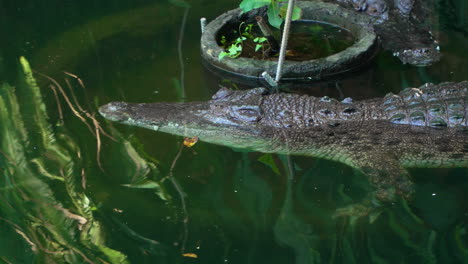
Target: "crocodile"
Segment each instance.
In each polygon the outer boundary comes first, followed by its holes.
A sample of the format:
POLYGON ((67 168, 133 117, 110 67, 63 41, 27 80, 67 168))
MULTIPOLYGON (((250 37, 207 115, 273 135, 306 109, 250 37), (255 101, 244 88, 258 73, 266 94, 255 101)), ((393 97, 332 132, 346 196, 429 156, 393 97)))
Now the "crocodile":
POLYGON ((173 103, 138 103, 112 102, 100 107, 99 111, 102 116, 110 120, 172 134, 190 137, 196 136, 202 141, 233 147, 268 153, 277 153, 317 157, 344 163, 364 173, 375 190, 370 194, 375 201, 391 201, 400 196, 410 199, 413 193, 413 187, 407 168, 420 167, 431 168, 468 167, 468 81, 456 83, 426 84, 418 88, 408 88, 397 94, 388 93, 385 97, 355 101, 349 98, 339 101, 333 98, 281 93, 272 93, 263 87, 249 90, 233 90, 222 87, 209 101, 201 102, 173 103))
POLYGON ((358 12, 371 16, 370 23, 374 28, 379 37, 384 48, 393 52, 393 55, 397 57, 405 64, 410 64, 418 66, 427 66, 439 61, 441 57, 439 44, 435 39, 429 29, 428 21, 431 11, 431 7, 436 5, 434 1, 426 0, 328 0, 324 0, 328 2, 334 2, 348 8, 353 8, 358 12))

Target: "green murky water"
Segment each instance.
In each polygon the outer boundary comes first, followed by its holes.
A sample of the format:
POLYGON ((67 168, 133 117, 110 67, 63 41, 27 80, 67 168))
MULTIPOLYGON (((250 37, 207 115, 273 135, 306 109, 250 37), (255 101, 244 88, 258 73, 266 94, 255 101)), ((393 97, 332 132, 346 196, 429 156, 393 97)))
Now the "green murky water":
POLYGON ((355 38, 351 32, 331 24, 315 22, 313 21, 302 21, 294 23, 291 29, 291 37, 288 43, 288 49, 294 51, 287 58, 291 60, 311 60, 329 56, 344 50, 354 44, 355 38))
MULTIPOLYGON (((466 169, 411 169, 417 191, 415 200, 410 202, 398 201, 382 208, 376 220, 331 218, 335 210, 363 197, 369 187, 366 178, 343 164, 312 158, 250 153, 200 142, 191 148, 180 148, 182 141, 180 137, 109 123, 95 114, 98 105, 117 100, 138 102, 207 100, 222 80, 203 69, 199 54, 199 18, 205 16, 210 20, 222 12, 238 5, 238 1, 192 1, 188 10, 182 5, 163 1, 51 1, 0 2, 0 166, 0 262, 9 263, 464 263, 468 258, 468 177, 466 169), (25 56, 32 67, 37 84, 24 76, 29 73, 27 65, 19 63, 19 56, 25 56), (186 22, 181 49, 177 48, 185 13, 186 22), (56 85, 42 73, 56 79, 56 85), (182 50, 182 67, 178 59, 182 50)), ((438 63, 426 68, 404 66, 389 53, 381 53, 369 69, 345 79, 292 88, 302 93, 340 97, 366 98, 429 82, 467 80, 467 67, 466 7, 462 1, 455 1, 456 13, 440 8, 434 34, 439 38, 444 58, 438 63)))

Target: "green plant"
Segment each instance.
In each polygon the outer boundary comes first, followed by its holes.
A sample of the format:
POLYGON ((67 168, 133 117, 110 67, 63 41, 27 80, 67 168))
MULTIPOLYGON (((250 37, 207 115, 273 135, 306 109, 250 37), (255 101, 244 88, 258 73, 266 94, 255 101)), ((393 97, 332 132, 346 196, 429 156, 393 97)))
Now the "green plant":
POLYGON ((227 40, 226 36, 221 36, 220 44, 223 46, 225 51, 221 52, 218 56, 219 61, 225 57, 235 58, 239 57, 244 49, 244 41, 249 40, 255 44, 255 52, 258 52, 261 48, 264 59, 265 54, 269 47, 268 39, 264 37, 257 37, 252 34, 252 29, 255 24, 245 24, 243 21, 239 26, 239 30, 233 32, 235 33, 240 32, 239 37, 232 41, 227 40))
POLYGON ((257 43, 255 47, 255 51, 257 52, 260 48, 263 48, 264 50, 265 45, 263 45, 267 43, 267 38, 263 37, 257 37, 252 40, 256 43, 257 43))
POLYGON ((239 25, 239 30, 233 32, 235 33, 240 32, 239 37, 232 41, 227 40, 226 36, 221 36, 220 43, 224 47, 225 51, 224 51, 219 54, 218 59, 220 60, 227 56, 231 58, 235 58, 239 57, 242 53, 243 49, 244 41, 250 40, 254 43, 256 43, 255 48, 255 52, 258 52, 261 48, 264 55, 265 51, 265 47, 269 44, 267 38, 263 37, 255 37, 252 33, 252 31, 254 24, 245 24, 244 22, 239 25))
POLYGON ((242 28, 245 24, 244 22, 239 25, 239 30, 240 34, 238 38, 237 38, 229 44, 225 36, 222 36, 220 42, 225 48, 225 51, 221 52, 218 57, 219 61, 220 60, 227 56, 231 58, 236 58, 241 55, 243 47, 243 41, 247 40, 248 39, 254 39, 254 37, 251 32, 252 30, 253 24, 247 24, 242 30, 242 28))
MULTIPOLYGON (((240 4, 240 8, 241 8, 243 12, 248 12, 256 8, 259 8, 267 5, 268 9, 267 14, 269 23, 274 27, 279 29, 282 23, 286 13, 287 8, 287 4, 282 4, 289 0, 243 0, 240 4)), ((301 18, 302 10, 298 7, 295 6, 293 10, 292 20, 296 20, 301 18)))
MULTIPOLYGON (((218 59, 220 60, 227 56, 231 58, 237 58, 242 52, 242 42, 248 38, 244 37, 240 36, 242 37, 239 37, 222 52, 219 54, 218 59)), ((225 45, 226 43, 227 45, 227 41, 224 35, 221 39, 221 44, 225 45)))

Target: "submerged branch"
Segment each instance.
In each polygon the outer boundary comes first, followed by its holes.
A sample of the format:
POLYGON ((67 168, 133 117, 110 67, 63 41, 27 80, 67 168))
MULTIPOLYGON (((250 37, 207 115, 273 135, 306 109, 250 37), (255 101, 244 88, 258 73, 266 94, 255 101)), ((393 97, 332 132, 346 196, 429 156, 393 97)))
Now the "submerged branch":
POLYGON ((49 80, 58 88, 60 93, 61 93, 73 114, 79 118, 88 128, 93 135, 96 136, 94 132, 86 120, 75 108, 68 97, 64 91, 62 87, 56 80, 49 76, 39 72, 35 71, 36 73, 45 78, 49 80))
POLYGON ((85 114, 88 112, 82 108, 80 104, 79 104, 68 78, 64 78, 65 82, 66 82, 67 86, 68 87, 72 98, 75 104, 80 111, 80 112, 85 114))
MULTIPOLYGON (((65 79, 69 88, 73 98, 74 98, 75 103, 82 113, 84 113, 88 118, 92 120, 94 125, 97 126, 97 127, 102 134, 115 142, 117 142, 117 140, 106 132, 100 125, 100 124, 95 117, 95 113, 90 114, 88 111, 84 110, 78 102, 76 98, 73 90, 68 80, 69 79, 65 79)), ((83 81, 77 76, 68 72, 63 72, 66 74, 76 79, 83 90, 83 91, 87 91, 83 81)), ((91 108, 88 103, 88 108, 91 109, 91 108)), ((89 98, 85 101, 89 102, 89 98)), ((86 94, 85 92, 85 96, 86 98, 86 94)))
POLYGON ((175 167, 177 162, 181 155, 185 144, 181 144, 177 154, 176 155, 171 165, 170 170, 168 175, 161 180, 161 182, 163 182, 167 179, 169 179, 180 196, 182 209, 184 215, 183 224, 184 228, 183 241, 181 249, 182 254, 185 250, 185 246, 188 236, 188 212, 186 208, 185 195, 186 197, 186 195, 182 189, 182 188, 173 176, 173 171, 175 167))
POLYGON ((53 91, 57 106, 59 115, 60 123, 62 126, 64 123, 64 121, 62 109, 58 94, 54 86, 55 85, 50 84, 49 86, 52 91, 53 91))
POLYGON ((17 233, 25 239, 27 243, 31 246, 31 250, 36 253, 37 253, 37 248, 36 244, 31 241, 28 237, 21 229, 21 227, 7 219, 0 217, 0 220, 2 220, 7 223, 11 225, 15 231, 17 233))
POLYGON ((96 139, 96 157, 97 163, 100 169, 104 172, 104 170, 101 163, 100 158, 101 146, 100 131, 99 129, 100 127, 97 120, 93 119, 93 123, 95 127, 96 139))
POLYGON ((271 28, 268 25, 265 21, 262 16, 256 16, 256 21, 262 32, 262 33, 267 40, 270 45, 271 48, 270 53, 269 55, 272 56, 278 53, 280 49, 278 42, 273 35, 271 28))
MULTIPOLYGON (((71 84, 69 80, 65 77, 65 81, 70 91, 74 105, 60 84, 56 80, 49 76, 35 71, 38 74, 44 77, 52 82, 50 86, 56 96, 57 102, 59 109, 59 115, 63 124, 63 115, 55 87, 59 90, 60 93, 64 98, 67 104, 72 112, 79 120, 83 122, 91 133, 96 139, 96 157, 98 166, 103 172, 104 170, 100 159, 101 147, 101 133, 110 139, 116 142, 117 140, 113 137, 107 133, 105 131, 95 117, 94 114, 91 114, 82 107, 79 103, 76 97, 71 84), (86 117, 92 121, 94 127, 94 131, 91 125, 87 122, 86 117), (75 109, 74 103, 76 107, 75 109), (82 114, 84 114, 84 118, 82 114)), ((65 74, 75 78, 83 89, 85 88, 83 81, 75 75, 65 72, 65 74)))

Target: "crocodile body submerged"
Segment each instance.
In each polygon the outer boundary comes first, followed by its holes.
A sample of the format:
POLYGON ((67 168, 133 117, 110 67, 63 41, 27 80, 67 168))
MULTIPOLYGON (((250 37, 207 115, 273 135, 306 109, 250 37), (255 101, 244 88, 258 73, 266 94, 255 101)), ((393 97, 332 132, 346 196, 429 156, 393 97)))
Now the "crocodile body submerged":
POLYGON ((440 60, 440 49, 439 45, 432 35, 428 23, 430 16, 436 5, 434 1, 430 0, 324 0, 328 2, 334 2, 349 8, 353 8, 358 12, 368 15, 371 18, 369 23, 372 24, 382 43, 384 48, 391 51, 404 63, 415 65, 424 66, 429 65, 440 60))
POLYGON ((265 87, 244 91, 236 91, 223 88, 216 93, 211 100, 204 102, 176 103, 158 103, 136 104, 120 102, 113 102, 101 107, 100 112, 104 117, 111 120, 173 134, 185 136, 198 136, 200 140, 222 145, 244 148, 264 152, 303 155, 329 159, 344 163, 363 172, 376 189, 375 196, 381 200, 388 201, 394 199, 394 194, 411 197, 412 187, 406 168, 417 167, 443 168, 448 167, 468 167, 468 81, 457 83, 427 84, 417 88, 407 88, 397 95, 389 94, 382 98, 357 101, 346 99, 340 102, 332 98, 303 96, 293 94, 275 93, 269 94, 265 87))

